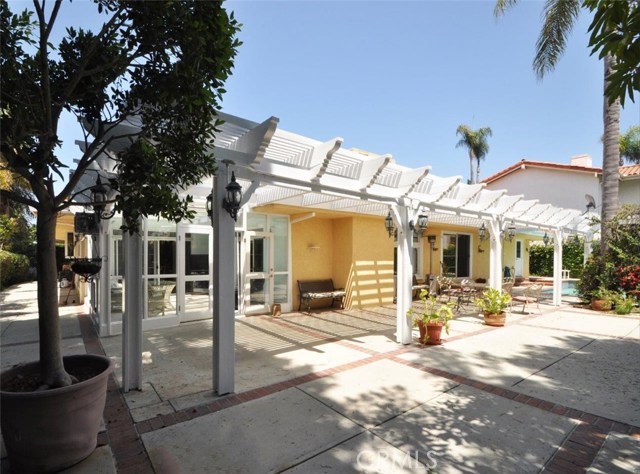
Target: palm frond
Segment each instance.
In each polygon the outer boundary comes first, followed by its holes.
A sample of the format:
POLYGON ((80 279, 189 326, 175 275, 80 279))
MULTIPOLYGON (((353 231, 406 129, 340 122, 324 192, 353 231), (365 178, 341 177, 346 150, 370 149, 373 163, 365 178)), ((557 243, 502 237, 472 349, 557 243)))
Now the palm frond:
POLYGON ((543 26, 536 44, 536 54, 533 63, 533 68, 539 78, 543 78, 546 72, 553 71, 559 59, 565 51, 567 40, 575 24, 580 11, 580 2, 577 0, 547 0, 543 12, 543 26))
POLYGON ((494 16, 496 17, 500 17, 504 15, 506 11, 507 10, 513 6, 519 1, 517 0, 497 0, 495 5, 494 8, 494 16))

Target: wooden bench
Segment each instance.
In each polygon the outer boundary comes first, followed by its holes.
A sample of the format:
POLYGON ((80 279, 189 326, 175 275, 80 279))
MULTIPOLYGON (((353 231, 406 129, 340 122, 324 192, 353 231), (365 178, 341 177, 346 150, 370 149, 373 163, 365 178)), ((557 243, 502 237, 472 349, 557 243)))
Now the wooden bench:
POLYGON ((310 312, 310 305, 312 301, 319 300, 330 300, 332 308, 335 302, 339 302, 342 309, 343 305, 343 299, 346 293, 343 289, 335 289, 331 278, 322 280, 306 280, 304 281, 298 280, 299 296, 299 306, 298 311, 300 311, 303 304, 306 304, 307 312, 310 312))

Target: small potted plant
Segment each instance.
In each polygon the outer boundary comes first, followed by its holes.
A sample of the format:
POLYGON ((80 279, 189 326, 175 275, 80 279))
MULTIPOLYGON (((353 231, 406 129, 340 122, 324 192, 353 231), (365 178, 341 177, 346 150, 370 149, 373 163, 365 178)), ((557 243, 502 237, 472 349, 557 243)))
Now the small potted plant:
POLYGON ((606 311, 611 310, 613 305, 615 292, 612 291, 603 286, 600 286, 591 293, 591 309, 598 311, 606 311))
POLYGON ((511 301, 511 296, 507 293, 503 293, 500 289, 490 288, 482 292, 482 296, 476 299, 475 304, 483 313, 485 324, 492 326, 504 326, 506 319, 506 310, 511 301))
POLYGON ((453 303, 440 304, 434 295, 429 296, 427 290, 423 289, 418 296, 423 305, 422 312, 416 311, 412 306, 407 313, 408 316, 412 317, 414 326, 418 326, 420 333, 419 341, 421 344, 438 345, 442 344, 441 334, 443 327, 448 335, 449 333, 449 322, 454 316, 452 307, 453 303))
POLYGON ((618 292, 613 294, 613 303, 614 309, 616 314, 623 315, 629 314, 633 309, 635 305, 635 299, 631 296, 626 295, 624 292, 618 292))

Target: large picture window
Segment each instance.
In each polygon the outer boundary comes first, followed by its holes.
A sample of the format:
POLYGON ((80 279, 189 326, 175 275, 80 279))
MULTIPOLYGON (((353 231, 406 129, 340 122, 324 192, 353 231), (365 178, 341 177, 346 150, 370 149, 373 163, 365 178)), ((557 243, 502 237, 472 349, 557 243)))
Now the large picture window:
POLYGON ((469 234, 443 234, 442 271, 443 275, 458 277, 470 277, 470 247, 471 239, 469 234))

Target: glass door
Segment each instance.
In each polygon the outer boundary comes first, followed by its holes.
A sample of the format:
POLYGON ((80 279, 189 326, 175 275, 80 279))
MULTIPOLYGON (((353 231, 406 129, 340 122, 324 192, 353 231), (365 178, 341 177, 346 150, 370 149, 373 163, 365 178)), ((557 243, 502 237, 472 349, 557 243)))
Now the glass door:
POLYGON ((515 276, 522 276, 523 272, 523 256, 522 252, 523 242, 522 240, 516 240, 515 253, 515 276))
POLYGON ((245 286, 244 290, 245 300, 245 314, 263 314, 269 312, 273 299, 273 264, 272 260, 273 250, 273 241, 272 234, 267 232, 248 232, 244 235, 247 240, 247 255, 245 261, 246 270, 245 273, 245 286))
POLYGON ((180 263, 180 273, 182 277, 178 279, 179 283, 178 300, 178 314, 181 322, 210 318, 212 317, 212 230, 211 226, 187 225, 179 227, 180 263))

